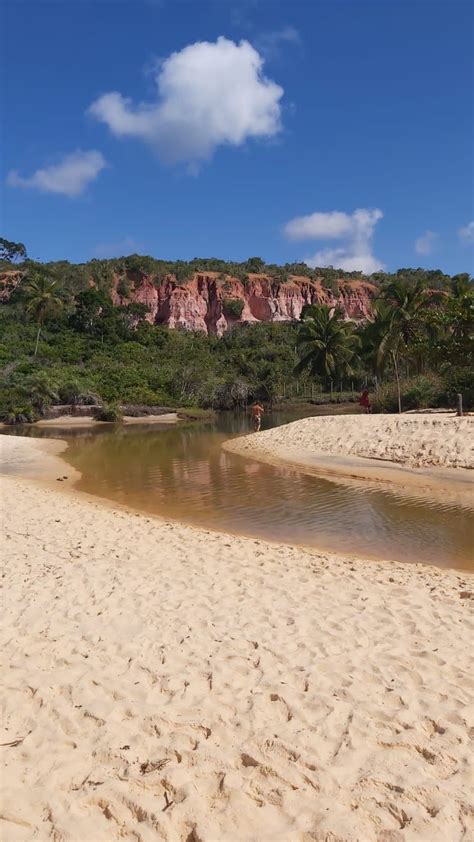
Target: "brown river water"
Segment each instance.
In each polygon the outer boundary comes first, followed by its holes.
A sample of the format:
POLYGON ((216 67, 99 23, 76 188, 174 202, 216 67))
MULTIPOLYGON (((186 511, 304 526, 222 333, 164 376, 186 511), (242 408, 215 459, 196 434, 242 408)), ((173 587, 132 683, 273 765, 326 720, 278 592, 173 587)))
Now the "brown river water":
MULTIPOLYGON (((222 451, 221 444, 228 438, 249 431, 249 417, 224 412, 213 423, 182 426, 127 426, 115 425, 78 430, 26 428, 18 433, 61 438, 69 442, 63 457, 83 474, 76 488, 145 512, 208 528, 293 544, 309 546, 357 556, 426 563, 473 570, 474 513, 467 508, 404 495, 367 484, 350 485, 302 474, 295 470, 267 465, 222 451)), ((274 413, 265 417, 264 428, 295 420, 295 415, 274 413)))

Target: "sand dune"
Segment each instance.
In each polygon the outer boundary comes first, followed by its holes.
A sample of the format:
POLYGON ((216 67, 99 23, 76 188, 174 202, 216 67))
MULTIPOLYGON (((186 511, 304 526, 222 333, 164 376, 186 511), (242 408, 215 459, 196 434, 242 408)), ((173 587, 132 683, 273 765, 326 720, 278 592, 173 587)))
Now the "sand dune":
POLYGON ((474 468, 474 417, 459 417, 439 413, 427 415, 421 414, 310 417, 285 425, 233 440, 226 444, 227 449, 247 455, 273 455, 287 460, 307 454, 313 456, 317 454, 391 461, 411 467, 474 468))
MULTIPOLYGON (((366 562, 213 533, 105 507, 95 499, 13 477, 1 477, 5 601, 2 627, 4 796, 2 839, 95 842, 128 839, 178 842, 290 842, 465 841, 474 835, 469 739, 474 701, 471 655, 474 587, 472 577, 419 565, 366 562)), ((42 443, 8 437, 4 451, 40 450, 42 443)), ((62 462, 50 454, 48 472, 53 476, 62 462)))

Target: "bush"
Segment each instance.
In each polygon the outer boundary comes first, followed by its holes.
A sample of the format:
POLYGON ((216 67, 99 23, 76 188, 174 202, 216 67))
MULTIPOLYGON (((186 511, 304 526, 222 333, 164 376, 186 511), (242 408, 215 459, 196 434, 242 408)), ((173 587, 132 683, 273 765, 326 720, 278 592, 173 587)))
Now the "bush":
POLYGON ((446 401, 449 406, 456 406, 458 392, 463 398, 463 409, 469 409, 474 407, 474 370, 469 366, 451 367, 444 374, 446 401))
MULTIPOLYGON (((415 409, 434 408, 446 405, 447 401, 445 384, 442 378, 435 375, 420 375, 414 378, 404 379, 400 383, 402 411, 415 409)), ((398 412, 398 396, 396 383, 391 382, 379 386, 373 398, 373 407, 376 412, 398 412)))
POLYGON ((104 404, 100 409, 97 415, 97 420, 106 422, 115 423, 120 422, 123 418, 122 412, 117 406, 104 404))
POLYGON ((26 405, 21 407, 14 407, 5 413, 3 417, 4 422, 9 425, 15 425, 27 423, 33 423, 38 419, 34 409, 31 405, 26 405))
POLYGON ((223 298, 223 311, 225 315, 231 318, 239 319, 242 313, 244 306, 244 302, 242 299, 232 298, 223 298))
POLYGON ((68 381, 61 385, 58 390, 58 395, 60 403, 76 406, 85 405, 96 405, 101 403, 100 397, 96 394, 87 390, 83 391, 80 385, 77 381, 68 381))

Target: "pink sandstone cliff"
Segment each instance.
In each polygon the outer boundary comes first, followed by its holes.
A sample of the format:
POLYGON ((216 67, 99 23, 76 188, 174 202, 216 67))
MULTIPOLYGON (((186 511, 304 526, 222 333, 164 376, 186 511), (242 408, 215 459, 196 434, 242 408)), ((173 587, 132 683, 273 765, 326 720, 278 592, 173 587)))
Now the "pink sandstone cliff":
MULTIPOLYGON (((378 289, 368 281, 352 279, 337 281, 338 296, 322 286, 320 281, 312 281, 305 277, 291 276, 285 283, 278 283, 269 276, 261 274, 249 274, 246 284, 233 277, 214 272, 195 273, 191 280, 179 284, 172 275, 166 277, 161 284, 156 283, 154 276, 129 271, 124 275, 115 275, 111 294, 114 304, 142 303, 148 308, 146 319, 151 323, 176 328, 199 331, 220 336, 231 327, 237 324, 253 322, 277 322, 298 320, 305 305, 315 303, 324 303, 332 306, 337 305, 344 313, 346 318, 360 322, 370 318, 372 313, 372 299, 378 289), (244 303, 239 317, 232 316, 226 307, 227 300, 237 300, 244 303), (121 288, 121 281, 125 281, 129 292, 125 298, 116 290, 121 288)), ((0 273, 0 301, 8 299, 21 278, 21 271, 0 273)))
POLYGON ((178 284, 171 275, 160 285, 156 287, 152 277, 135 273, 133 278, 128 275, 130 290, 128 298, 121 298, 116 290, 118 278, 111 296, 115 304, 142 303, 148 307, 147 320, 170 327, 201 331, 220 336, 235 324, 253 322, 276 322, 298 320, 305 305, 314 303, 337 304, 343 311, 347 319, 363 321, 371 317, 372 301, 377 288, 368 281, 352 280, 337 281, 339 292, 337 296, 323 287, 319 281, 315 282, 303 277, 291 277, 286 283, 277 283, 266 275, 249 274, 247 284, 230 276, 223 276, 216 272, 196 273, 191 280, 178 284), (226 312, 226 303, 229 299, 243 302, 242 314, 237 318, 226 312))

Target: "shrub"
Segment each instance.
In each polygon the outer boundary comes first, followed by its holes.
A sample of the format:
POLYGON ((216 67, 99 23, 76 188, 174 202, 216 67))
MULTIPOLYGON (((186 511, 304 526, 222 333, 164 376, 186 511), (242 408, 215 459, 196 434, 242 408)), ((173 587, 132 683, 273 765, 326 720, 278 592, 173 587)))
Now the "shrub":
POLYGON ((115 423, 121 421, 123 417, 121 410, 117 406, 113 405, 104 404, 100 409, 97 415, 97 420, 106 422, 115 423))
POLYGON ((458 366, 456 367, 451 367, 444 373, 443 377, 445 384, 445 389, 446 401, 449 406, 456 406, 457 396, 458 393, 462 395, 464 409, 474 408, 474 369, 469 366, 458 366))
MULTIPOLYGON (((435 375, 420 375, 413 378, 402 380, 400 384, 402 411, 416 409, 433 408, 446 405, 446 391, 443 379, 435 375)), ((396 383, 391 382, 378 387, 373 399, 373 408, 379 412, 398 412, 398 396, 396 383)))
POLYGON ((63 404, 68 404, 75 405, 79 403, 80 389, 78 382, 69 381, 59 387, 58 392, 59 401, 63 404))
POLYGON ((32 423, 38 419, 34 409, 31 405, 26 405, 21 407, 14 407, 5 413, 4 418, 4 422, 9 425, 15 425, 27 423, 32 423))
POLYGON ((223 311, 225 315, 231 318, 239 319, 242 313, 244 306, 244 302, 242 299, 232 298, 223 298, 223 311))
POLYGON ((59 401, 63 404, 69 404, 74 406, 87 405, 87 406, 100 404, 101 400, 99 396, 93 392, 87 390, 83 390, 77 381, 68 381, 59 387, 58 392, 59 401))
POLYGON ((130 295, 130 283, 126 277, 122 277, 118 282, 117 287, 117 293, 121 299, 128 298, 130 295))

